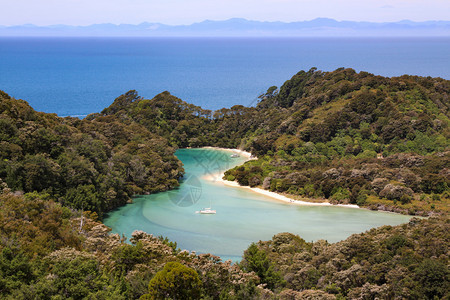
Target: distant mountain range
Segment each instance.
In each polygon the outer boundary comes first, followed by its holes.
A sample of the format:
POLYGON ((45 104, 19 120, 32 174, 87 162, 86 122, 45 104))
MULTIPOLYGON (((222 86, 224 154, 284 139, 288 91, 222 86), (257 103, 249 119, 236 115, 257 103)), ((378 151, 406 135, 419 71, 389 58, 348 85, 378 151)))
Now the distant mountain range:
POLYGON ((137 25, 127 24, 114 25, 110 23, 85 26, 56 25, 46 26, 39 26, 28 24, 17 26, 0 26, 0 36, 112 36, 161 37, 165 36, 172 37, 240 37, 260 36, 277 37, 287 37, 298 36, 303 37, 326 36, 444 36, 450 36, 450 21, 437 21, 415 22, 407 20, 395 22, 385 22, 381 23, 369 22, 339 21, 326 18, 318 18, 310 21, 292 22, 288 23, 282 22, 271 22, 253 21, 240 18, 234 18, 229 20, 219 21, 207 20, 189 25, 169 25, 158 23, 151 23, 145 22, 137 25))

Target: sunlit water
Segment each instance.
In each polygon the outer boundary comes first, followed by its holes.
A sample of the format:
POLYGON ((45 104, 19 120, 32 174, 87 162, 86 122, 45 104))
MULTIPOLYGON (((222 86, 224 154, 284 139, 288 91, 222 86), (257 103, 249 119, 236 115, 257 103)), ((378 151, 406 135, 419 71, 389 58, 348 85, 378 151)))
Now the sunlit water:
POLYGON ((236 105, 255 106, 255 98, 273 85, 279 86, 299 71, 316 67, 320 70, 331 71, 342 66, 386 76, 395 76, 405 74, 439 77, 450 79, 450 37, 436 38, 5 38, 0 40, 0 88, 14 97, 26 100, 38 111, 76 116, 100 111, 111 104, 115 98, 131 89, 137 90, 139 94, 149 99, 166 90, 185 101, 213 110, 236 105))
POLYGON ((135 198, 133 204, 129 204, 111 213, 105 220, 105 224, 111 227, 113 232, 130 237, 133 230, 142 230, 157 236, 162 235, 178 243, 178 247, 199 253, 212 253, 226 259, 239 260, 247 247, 253 242, 271 239, 273 235, 282 232, 289 232, 297 234, 307 241, 314 241, 324 239, 330 242, 335 242, 346 238, 352 234, 363 232, 371 228, 383 225, 396 225, 407 222, 411 217, 392 213, 378 212, 361 209, 341 207, 296 206, 276 201, 269 197, 238 187, 231 187, 202 178, 206 175, 216 174, 244 162, 244 157, 230 158, 230 152, 212 149, 182 149, 177 151, 176 155, 183 162, 186 172, 185 179, 178 190, 135 198), (218 213, 214 215, 204 215, 195 212, 210 205, 210 200, 213 209, 218 213))

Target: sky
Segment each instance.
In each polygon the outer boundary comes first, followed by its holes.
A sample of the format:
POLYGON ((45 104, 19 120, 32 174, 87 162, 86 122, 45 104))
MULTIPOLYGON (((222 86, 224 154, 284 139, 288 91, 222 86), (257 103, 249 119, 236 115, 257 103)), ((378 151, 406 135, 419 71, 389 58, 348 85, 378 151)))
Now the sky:
POLYGON ((407 19, 414 21, 441 20, 449 21, 450 17, 450 0, 0 0, 1 14, 0 25, 6 26, 27 24, 44 25, 64 24, 71 25, 86 25, 102 23, 127 24, 138 24, 144 22, 156 22, 173 25, 190 24, 206 20, 223 20, 236 17, 262 21, 282 21, 287 22, 311 20, 320 17, 332 18, 338 20, 382 22, 398 21, 407 19))

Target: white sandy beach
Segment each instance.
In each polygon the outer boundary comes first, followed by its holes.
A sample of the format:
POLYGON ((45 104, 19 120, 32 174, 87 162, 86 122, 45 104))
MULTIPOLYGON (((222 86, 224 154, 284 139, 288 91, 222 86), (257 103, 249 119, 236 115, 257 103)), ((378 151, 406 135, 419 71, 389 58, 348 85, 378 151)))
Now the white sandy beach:
MULTIPOLYGON (((224 173, 219 173, 215 174, 210 174, 203 176, 203 179, 228 186, 238 188, 242 188, 247 189, 253 192, 267 196, 275 200, 284 202, 292 205, 323 206, 340 206, 354 208, 361 208, 357 205, 353 205, 349 204, 348 205, 340 204, 335 205, 328 202, 323 202, 319 203, 315 202, 310 202, 292 199, 284 195, 273 192, 259 188, 252 188, 248 186, 243 186, 239 185, 236 181, 231 181, 223 180, 224 173)), ((248 160, 252 159, 256 159, 256 157, 252 157, 251 153, 241 150, 237 149, 233 149, 214 147, 202 147, 204 148, 215 149, 219 150, 228 151, 242 156, 248 158, 248 160)))
POLYGON ((206 146, 201 148, 208 149, 212 149, 226 151, 231 153, 232 154, 236 154, 246 158, 249 160, 253 159, 257 159, 256 157, 252 156, 253 155, 249 152, 248 152, 238 149, 222 148, 218 147, 206 146))

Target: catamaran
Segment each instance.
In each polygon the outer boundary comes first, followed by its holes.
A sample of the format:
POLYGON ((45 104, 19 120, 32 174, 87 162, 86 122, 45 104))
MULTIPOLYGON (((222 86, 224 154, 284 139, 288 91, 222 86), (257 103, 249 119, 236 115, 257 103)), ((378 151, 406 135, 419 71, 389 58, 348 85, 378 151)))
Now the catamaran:
POLYGON ((216 214, 216 210, 212 210, 209 206, 209 208, 205 208, 199 211, 201 212, 198 213, 205 214, 216 214))
POLYGON ((211 198, 210 200, 210 206, 207 208, 203 208, 202 210, 198 211, 197 212, 197 213, 204 214, 216 214, 216 210, 212 210, 211 207, 211 198))

